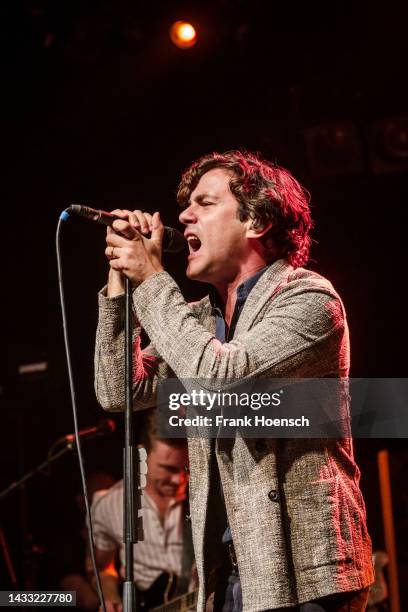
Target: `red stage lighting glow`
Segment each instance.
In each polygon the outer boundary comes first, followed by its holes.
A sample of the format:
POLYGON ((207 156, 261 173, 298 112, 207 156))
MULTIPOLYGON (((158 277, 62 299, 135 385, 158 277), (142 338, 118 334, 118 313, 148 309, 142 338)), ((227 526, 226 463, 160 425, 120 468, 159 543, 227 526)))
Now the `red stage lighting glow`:
POLYGON ((194 46, 197 40, 197 33, 195 29, 192 24, 187 22, 181 21, 177 21, 171 26, 170 31, 170 37, 173 43, 179 48, 184 49, 194 46))

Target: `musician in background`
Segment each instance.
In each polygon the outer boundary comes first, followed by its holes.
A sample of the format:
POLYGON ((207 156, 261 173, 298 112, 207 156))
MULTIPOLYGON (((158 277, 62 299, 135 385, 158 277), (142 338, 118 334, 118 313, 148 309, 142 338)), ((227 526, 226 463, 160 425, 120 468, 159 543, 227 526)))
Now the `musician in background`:
MULTIPOLYGON (((147 462, 148 466, 147 483, 142 496, 142 507, 144 539, 135 545, 134 556, 134 577, 136 586, 139 591, 139 598, 145 598, 147 609, 163 601, 161 590, 168 585, 166 574, 177 577, 179 585, 177 595, 192 586, 191 569, 193 563, 190 527, 187 521, 185 504, 186 496, 188 453, 185 439, 150 439, 147 462)), ((123 481, 121 480, 107 491, 101 492, 95 496, 92 506, 92 514, 97 564, 100 572, 107 612, 122 612, 121 583, 124 573, 125 551, 123 540, 123 481)))

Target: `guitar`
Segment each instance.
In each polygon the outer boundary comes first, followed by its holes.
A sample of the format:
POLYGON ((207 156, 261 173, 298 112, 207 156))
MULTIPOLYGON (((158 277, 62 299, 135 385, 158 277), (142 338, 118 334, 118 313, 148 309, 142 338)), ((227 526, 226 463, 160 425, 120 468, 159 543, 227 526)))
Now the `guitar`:
POLYGON ((194 610, 197 604, 198 594, 198 590, 191 591, 193 592, 186 593, 167 602, 157 607, 149 609, 149 612, 187 612, 193 608, 194 610))
POLYGON ((149 589, 145 591, 138 591, 138 612, 186 612, 195 606, 197 602, 198 590, 183 594, 175 597, 177 586, 177 577, 175 574, 164 572, 156 579, 149 589))

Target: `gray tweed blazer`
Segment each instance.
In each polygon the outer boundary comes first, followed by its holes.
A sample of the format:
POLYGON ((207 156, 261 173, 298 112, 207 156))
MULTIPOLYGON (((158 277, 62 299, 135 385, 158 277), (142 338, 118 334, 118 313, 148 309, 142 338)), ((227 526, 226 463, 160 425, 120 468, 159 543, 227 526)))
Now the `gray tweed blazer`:
MULTIPOLYGON (((202 612, 209 594, 208 577, 217 560, 216 552, 223 526, 218 479, 222 482, 226 508, 234 542, 241 580, 244 612, 255 612, 294 605, 335 593, 356 590, 368 586, 374 579, 371 558, 371 544, 366 525, 365 507, 359 487, 359 470, 354 460, 351 440, 303 439, 244 439, 238 433, 236 438, 211 440, 198 437, 189 439, 190 473, 190 500, 194 546, 200 585, 198 611, 202 612)), ((139 324, 134 328, 138 358, 135 367, 134 403, 136 410, 155 405, 158 380, 163 377, 177 377, 181 379, 222 379, 347 377, 349 368, 349 342, 347 325, 342 302, 330 283, 318 274, 301 268, 294 269, 284 260, 277 260, 261 277, 249 295, 239 319, 233 341, 222 345, 215 339, 215 322, 209 298, 188 306, 174 280, 165 272, 152 276, 134 291, 134 306, 139 324), (152 343, 142 352, 139 347, 140 325, 147 333, 152 343)), ((123 296, 107 299, 102 291, 99 297, 100 313, 96 340, 95 373, 96 394, 101 405, 108 411, 124 410, 123 296)), ((348 395, 339 399, 339 415, 347 407, 348 395)))

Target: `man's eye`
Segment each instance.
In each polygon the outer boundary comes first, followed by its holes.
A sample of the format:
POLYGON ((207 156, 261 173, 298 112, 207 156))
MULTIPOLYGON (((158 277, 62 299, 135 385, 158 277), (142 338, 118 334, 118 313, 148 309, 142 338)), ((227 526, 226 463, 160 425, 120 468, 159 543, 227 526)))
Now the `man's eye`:
POLYGON ((180 468, 177 467, 167 466, 165 468, 167 472, 172 474, 176 474, 180 472, 180 468))

